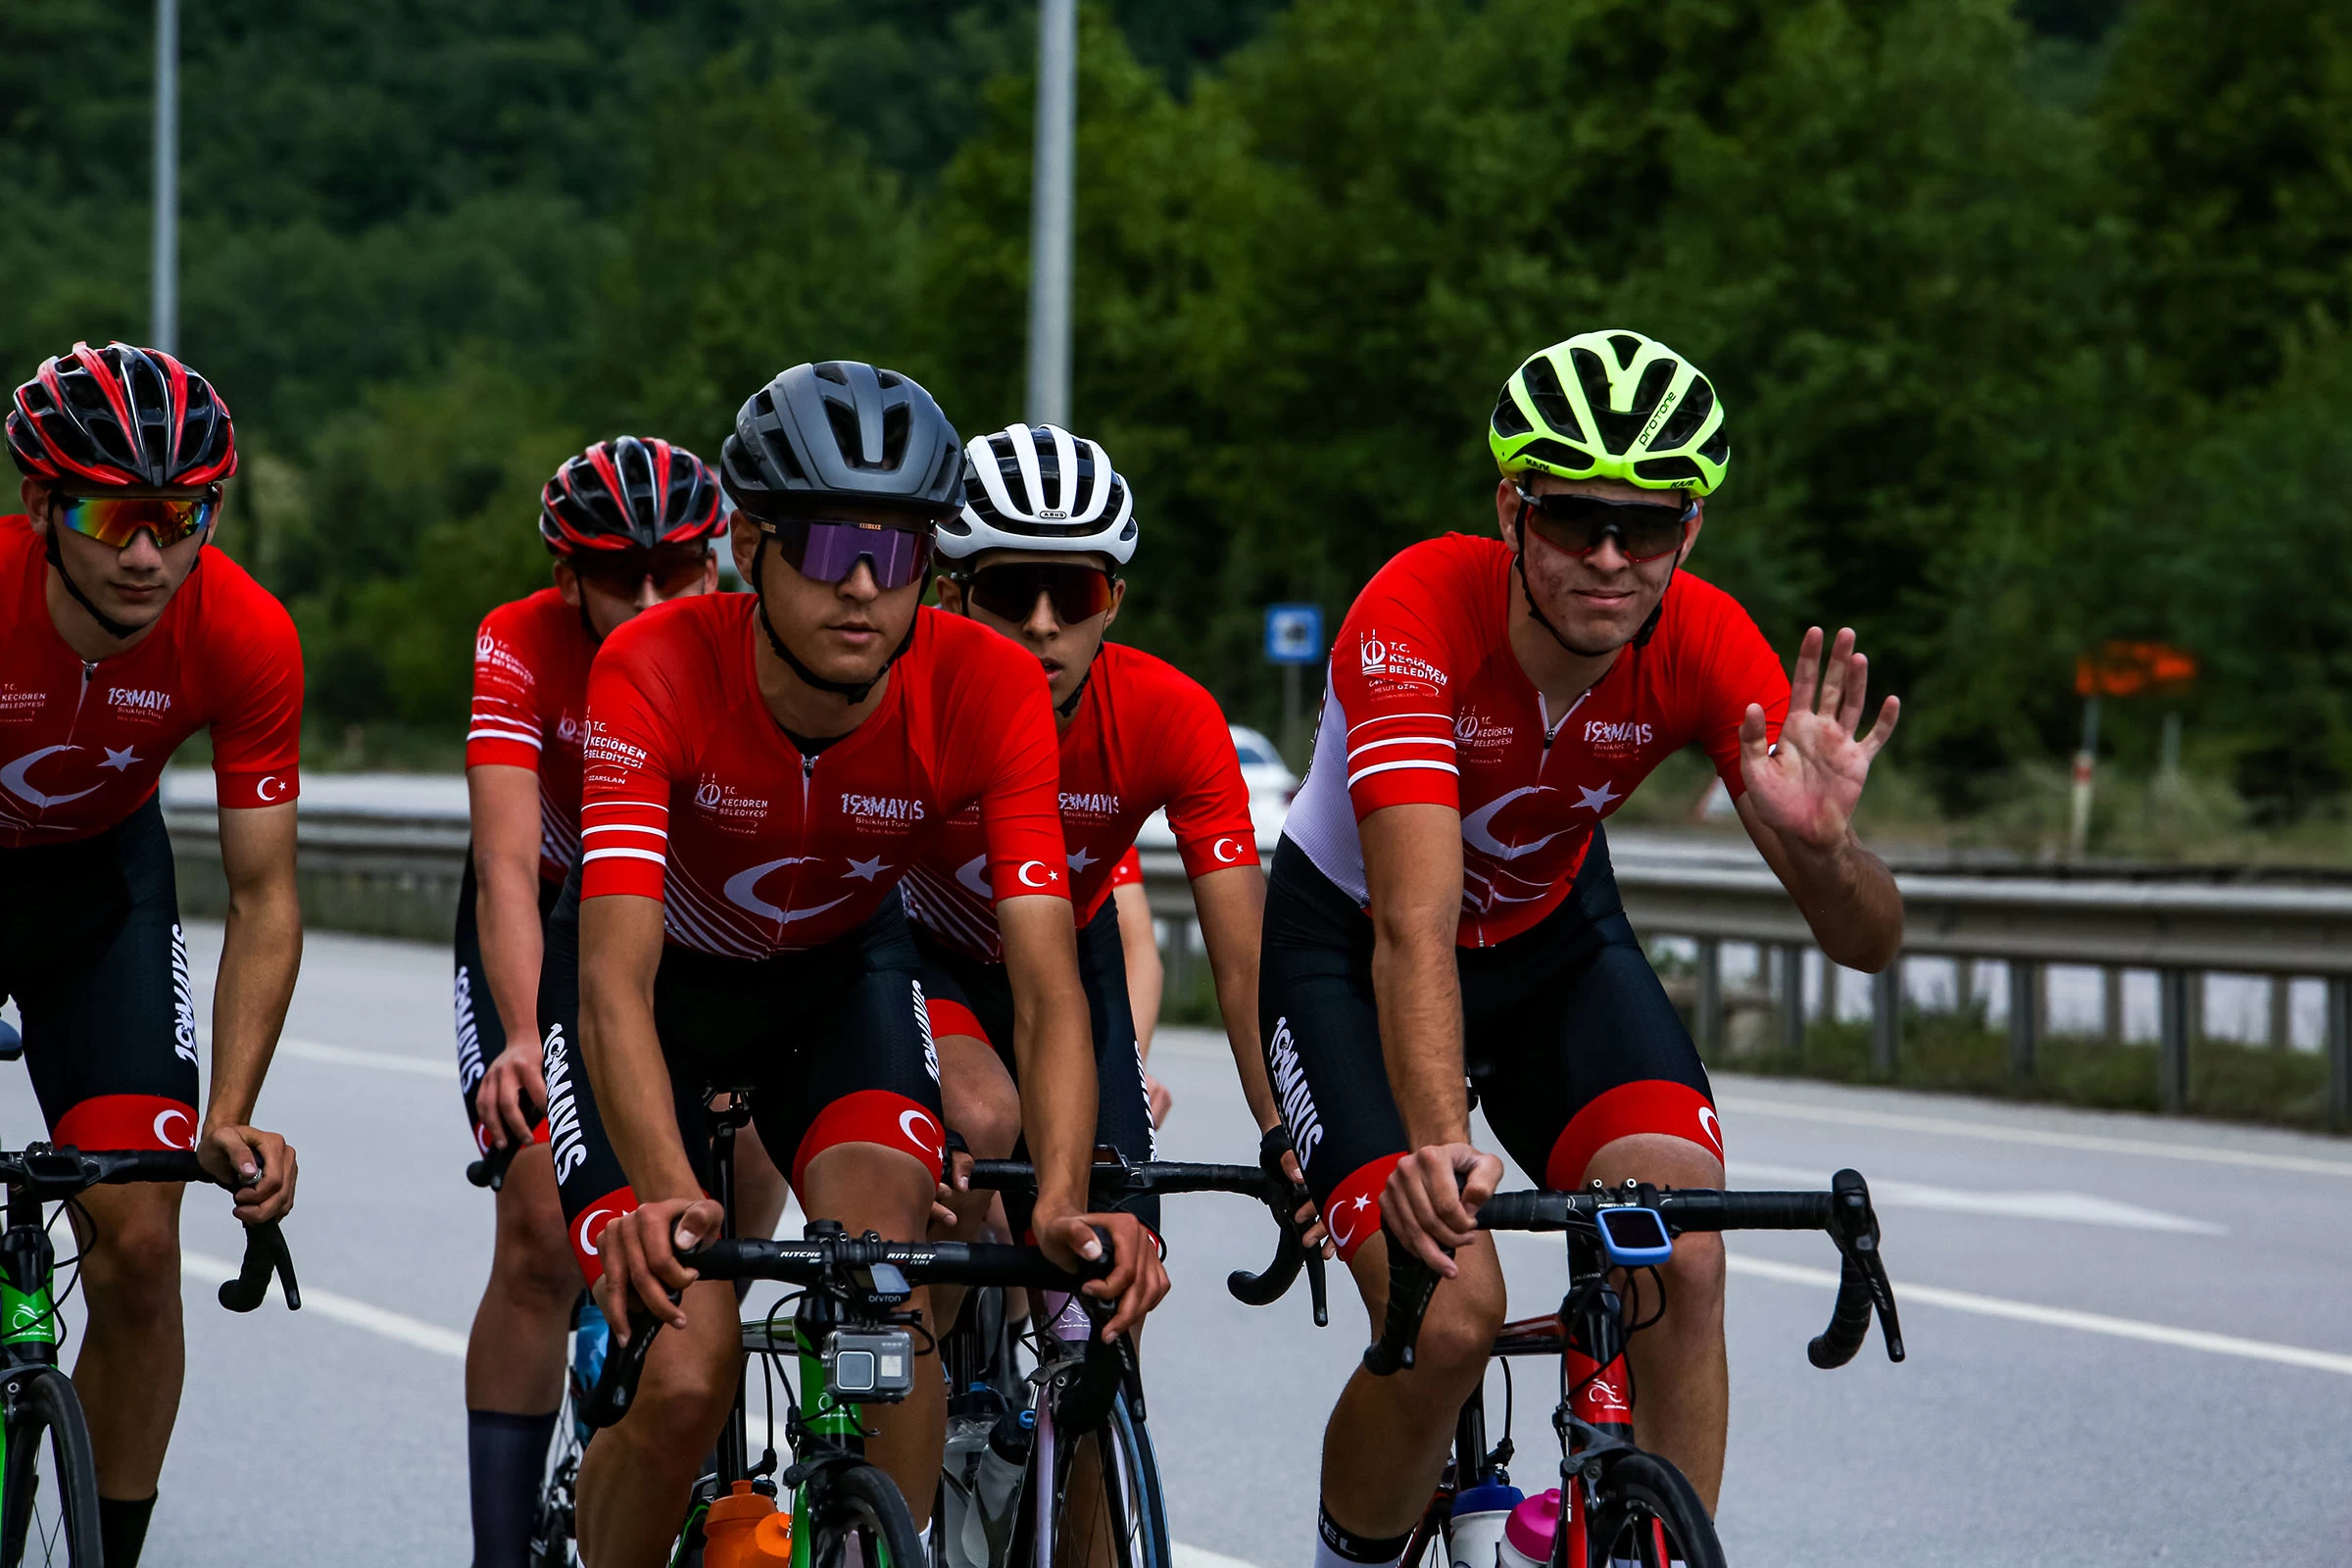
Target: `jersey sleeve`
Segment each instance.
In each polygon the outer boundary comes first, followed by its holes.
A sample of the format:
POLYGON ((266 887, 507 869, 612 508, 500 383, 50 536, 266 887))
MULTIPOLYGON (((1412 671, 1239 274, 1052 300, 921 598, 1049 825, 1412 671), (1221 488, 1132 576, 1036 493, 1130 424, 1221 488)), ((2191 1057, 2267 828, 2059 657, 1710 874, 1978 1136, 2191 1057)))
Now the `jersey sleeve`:
POLYGON ((1694 617, 1694 634, 1701 640, 1694 718, 1695 740, 1712 761, 1734 802, 1746 792, 1740 764, 1740 726, 1750 703, 1763 706, 1768 739, 1776 745, 1788 711, 1791 690, 1789 676, 1752 617, 1731 596, 1711 590, 1703 613, 1694 617))
POLYGON ((972 758, 978 776, 973 794, 979 804, 993 901, 1045 894, 1068 899, 1066 854, 1059 811, 1059 749, 1048 685, 1041 666, 1017 645, 992 636, 1003 648, 988 647, 988 658, 969 661, 967 683, 952 710, 957 721, 950 731, 951 754, 972 758))
POLYGON ((523 645, 512 607, 502 607, 485 617, 475 640, 471 707, 465 750, 465 766, 509 765, 538 770, 543 741, 533 651, 523 645))
POLYGON ((1115 864, 1106 886, 1113 890, 1123 886, 1143 884, 1144 878, 1139 850, 1132 844, 1115 864))
POLYGON ((671 782, 683 765, 681 746, 668 716, 678 697, 649 655, 646 637, 617 644, 612 639, 592 668, 588 688, 581 816, 582 899, 628 894, 660 900, 663 897, 671 782))
POLYGON ((1390 806, 1421 803, 1459 807, 1459 776, 1455 754, 1456 689, 1469 672, 1442 629, 1445 617, 1435 602, 1439 589, 1416 569, 1415 552, 1407 551, 1374 577, 1344 620, 1328 665, 1331 690, 1346 724, 1347 787, 1357 820, 1390 806))
POLYGON ((1172 765, 1165 792, 1165 809, 1188 878, 1234 866, 1259 862, 1247 784, 1242 776, 1231 732, 1222 712, 1207 692, 1189 680, 1171 681, 1154 716, 1160 730, 1161 757, 1172 765))
POLYGON ((234 627, 226 646, 216 650, 226 700, 210 720, 218 806, 222 808, 251 808, 283 804, 298 798, 304 666, 301 645, 292 618, 276 599, 247 577, 234 597, 234 612, 208 615, 208 619, 234 627))

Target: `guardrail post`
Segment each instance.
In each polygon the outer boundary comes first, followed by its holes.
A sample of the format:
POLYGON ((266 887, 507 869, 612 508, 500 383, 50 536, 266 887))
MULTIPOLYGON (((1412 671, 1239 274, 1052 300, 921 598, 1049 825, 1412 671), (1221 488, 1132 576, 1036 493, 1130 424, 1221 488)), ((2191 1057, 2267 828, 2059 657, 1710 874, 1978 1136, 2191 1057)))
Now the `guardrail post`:
POLYGON ((2011 1076, 2018 1079, 2031 1079, 2035 1073, 2038 1041, 2043 1010, 2041 966, 2029 960, 2013 959, 2008 962, 2008 1020, 2011 1076))
POLYGON ((2102 968, 2102 1034, 2107 1043, 2120 1044, 2124 1038, 2124 970, 2119 966, 2110 965, 2102 968))
POLYGON ((2189 970, 2169 966, 2158 971, 2160 1009, 2159 1054, 2159 1089, 2161 1109, 2172 1114, 2183 1110, 2187 1102, 2189 1039, 2192 1024, 2190 991, 2192 976, 2189 970))
POLYGON ((1970 1016, 1973 1007, 1976 979, 1976 959, 1962 956, 1954 960, 1954 1000, 1956 1012, 1965 1020, 1970 1016))
POLYGON ((2339 1123, 2352 1118, 2352 976, 2330 975, 2326 981, 2326 1047, 2328 1058, 2328 1105, 2330 1116, 2339 1123))
POLYGON ((1804 1003, 1804 949, 1801 944, 1784 944, 1779 951, 1780 967, 1781 1026, 1784 1049, 1793 1057, 1802 1057, 1806 1032, 1806 1016, 1804 1003))
POLYGON ((2283 974, 2275 974, 2269 977, 2269 1015, 2266 1044, 2273 1049, 2282 1051, 2291 1048, 2291 977, 2283 974))
POLYGON ((1694 1042, 1703 1059, 1713 1061, 1722 1039, 1723 1013, 1721 963, 1721 941, 1712 937, 1697 940, 1697 980, 1693 1021, 1694 1042))
POLYGON ((1899 956, 1873 978, 1872 1068, 1876 1076, 1893 1078, 1899 1062, 1903 961, 1899 956))

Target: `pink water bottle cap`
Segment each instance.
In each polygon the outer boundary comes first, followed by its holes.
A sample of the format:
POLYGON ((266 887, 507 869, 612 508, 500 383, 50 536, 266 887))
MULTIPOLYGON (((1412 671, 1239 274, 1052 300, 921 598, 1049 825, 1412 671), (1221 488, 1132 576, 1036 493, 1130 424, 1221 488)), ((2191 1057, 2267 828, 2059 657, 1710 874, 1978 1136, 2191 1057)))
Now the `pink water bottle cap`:
POLYGON ((1505 1526, 1505 1537, 1513 1548, 1530 1560, 1540 1563, 1549 1561, 1561 1508, 1561 1492, 1556 1488, 1528 1497, 1514 1508, 1505 1526))

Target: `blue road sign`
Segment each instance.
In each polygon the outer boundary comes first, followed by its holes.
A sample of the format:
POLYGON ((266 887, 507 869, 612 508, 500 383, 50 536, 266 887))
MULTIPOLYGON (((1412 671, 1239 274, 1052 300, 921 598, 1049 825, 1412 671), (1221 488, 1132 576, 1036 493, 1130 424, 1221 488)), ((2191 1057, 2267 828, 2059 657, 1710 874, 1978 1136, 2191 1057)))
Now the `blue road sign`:
POLYGON ((1312 664, 1320 662, 1326 652, 1320 607, 1310 604, 1279 604, 1266 607, 1265 649, 1267 661, 1277 664, 1312 664))

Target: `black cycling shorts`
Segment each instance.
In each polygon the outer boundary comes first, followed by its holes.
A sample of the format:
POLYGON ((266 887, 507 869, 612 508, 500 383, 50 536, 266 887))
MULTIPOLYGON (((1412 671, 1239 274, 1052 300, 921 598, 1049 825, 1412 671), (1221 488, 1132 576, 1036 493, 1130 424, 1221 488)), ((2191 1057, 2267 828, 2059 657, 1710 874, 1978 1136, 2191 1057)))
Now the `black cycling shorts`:
MULTIPOLYGON (((455 1031, 462 1098, 477 1149, 486 1154, 490 1146, 476 1104, 476 1093, 488 1066, 499 1058, 507 1044, 507 1034, 483 967, 476 906, 478 888, 470 842, 462 877, 456 922, 454 989, 455 1031)), ((542 930, 562 891, 562 883, 539 879, 538 900, 542 930)), ((546 1143, 548 1129, 542 1115, 534 1141, 546 1143)))
MULTIPOLYGON (((809 1160, 838 1144, 872 1143, 911 1153, 937 1178, 944 1158, 938 1067, 903 905, 887 898, 863 926, 822 947, 752 960, 716 956, 665 944, 655 981, 655 1022, 668 1069, 679 1135, 708 1188, 710 1128, 706 1102, 712 1091, 743 1091, 762 1144, 800 1192, 809 1160)), ((591 1285, 600 1276, 595 1244, 605 1222, 637 1205, 602 1124, 584 1061, 577 1053, 579 870, 576 864, 548 922, 539 1000, 551 1146, 574 1254, 591 1285)))
MULTIPOLYGON (((1468 1080, 1510 1157, 1553 1190, 1581 1187, 1592 1158, 1606 1144, 1635 1133, 1660 1133, 1687 1139, 1722 1159, 1720 1130, 1704 1066, 1624 915, 1602 835, 1598 830, 1569 897, 1539 924, 1489 949, 1457 949, 1468 1080)), ((1380 1227, 1379 1195, 1408 1144, 1384 1062, 1371 971, 1373 929, 1369 917, 1286 838, 1277 849, 1270 880, 1261 960, 1260 1022, 1272 1085, 1308 1178, 1344 1258, 1380 1227)))
MULTIPOLYGON (((1077 937, 1080 979, 1090 1007, 1098 1081, 1097 1146, 1113 1149, 1132 1164, 1155 1158, 1156 1144, 1129 994, 1115 900, 1107 900, 1077 937)), ((969 1035, 992 1045, 1018 1086, 1018 1069, 1013 1051, 1013 1004, 1006 966, 956 951, 916 924, 912 929, 933 1036, 969 1035)), ((1116 1206, 1159 1232, 1159 1206, 1156 1194, 1134 1197, 1116 1206)), ((1019 1234, 1027 1229, 1027 1201, 1007 1201, 1007 1216, 1019 1234)))
POLYGON ((93 1150, 193 1149, 198 1134, 198 1054, 193 993, 177 907, 172 856, 159 802, 152 798, 121 822, 91 838, 0 851, 0 996, 14 996, 22 1014, 25 1061, 53 1142, 93 1150))

